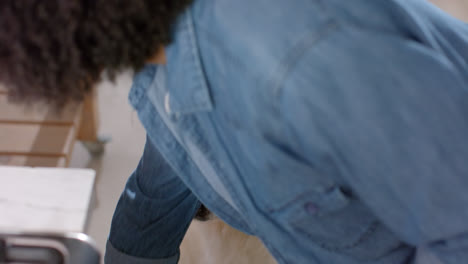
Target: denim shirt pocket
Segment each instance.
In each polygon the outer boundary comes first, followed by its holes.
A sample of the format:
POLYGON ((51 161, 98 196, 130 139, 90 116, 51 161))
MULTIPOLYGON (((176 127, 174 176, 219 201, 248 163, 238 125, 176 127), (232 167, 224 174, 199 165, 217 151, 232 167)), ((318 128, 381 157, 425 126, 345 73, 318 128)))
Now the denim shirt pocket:
POLYGON ((393 233, 380 223, 378 219, 369 211, 367 207, 358 200, 348 196, 340 187, 336 186, 321 194, 314 194, 306 196, 296 202, 285 216, 287 220, 292 232, 301 240, 305 241, 305 245, 312 244, 324 250, 335 253, 346 255, 360 261, 376 260, 384 256, 401 246, 401 242, 393 233))

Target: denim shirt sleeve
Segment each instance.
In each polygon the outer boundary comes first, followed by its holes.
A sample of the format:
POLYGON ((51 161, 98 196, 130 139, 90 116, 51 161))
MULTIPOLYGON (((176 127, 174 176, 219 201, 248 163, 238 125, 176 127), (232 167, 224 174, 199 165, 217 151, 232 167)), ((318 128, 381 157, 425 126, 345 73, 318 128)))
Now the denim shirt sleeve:
POLYGON ((455 66, 451 59, 455 52, 446 57, 443 49, 438 50, 414 39, 407 39, 382 32, 372 32, 360 29, 340 27, 307 50, 291 69, 288 77, 277 94, 281 111, 285 121, 286 136, 293 149, 299 149, 309 162, 318 166, 324 166, 317 157, 327 157, 329 168, 322 168, 333 178, 342 183, 403 241, 433 254, 443 264, 465 263, 468 257, 468 99, 467 74, 455 66))
POLYGON ((136 263, 164 263, 170 264, 177 263, 179 256, 179 247, 189 225, 200 205, 197 199, 178 177, 161 155, 148 137, 143 155, 135 171, 129 179, 119 201, 113 217, 105 259, 105 264, 136 263))

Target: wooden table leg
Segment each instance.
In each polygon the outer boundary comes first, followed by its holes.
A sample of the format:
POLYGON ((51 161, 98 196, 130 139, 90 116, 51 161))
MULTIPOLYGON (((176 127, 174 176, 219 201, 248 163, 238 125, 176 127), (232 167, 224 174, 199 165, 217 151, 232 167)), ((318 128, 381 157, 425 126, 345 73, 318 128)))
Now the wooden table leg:
POLYGON ((94 88, 93 91, 84 98, 81 119, 77 139, 81 141, 95 142, 98 141, 98 131, 99 121, 98 112, 97 93, 94 88))
POLYGON ((80 124, 77 139, 83 143, 83 144, 92 155, 95 156, 101 155, 104 151, 104 147, 106 143, 110 140, 110 138, 102 137, 98 135, 99 120, 98 110, 97 93, 95 89, 91 93, 86 96, 83 102, 83 106, 80 124))

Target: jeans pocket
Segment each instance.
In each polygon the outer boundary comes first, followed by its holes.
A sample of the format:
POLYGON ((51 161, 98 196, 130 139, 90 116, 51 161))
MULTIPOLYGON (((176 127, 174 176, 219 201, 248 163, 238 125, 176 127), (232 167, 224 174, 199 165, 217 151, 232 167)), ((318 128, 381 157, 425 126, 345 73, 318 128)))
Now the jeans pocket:
POLYGON ((307 241, 325 250, 349 256, 358 260, 373 260, 382 257, 401 246, 400 240, 389 230, 379 222, 376 218, 361 201, 347 196, 338 186, 329 191, 310 200, 306 200, 297 205, 300 207, 294 212, 290 223, 295 233, 307 241))

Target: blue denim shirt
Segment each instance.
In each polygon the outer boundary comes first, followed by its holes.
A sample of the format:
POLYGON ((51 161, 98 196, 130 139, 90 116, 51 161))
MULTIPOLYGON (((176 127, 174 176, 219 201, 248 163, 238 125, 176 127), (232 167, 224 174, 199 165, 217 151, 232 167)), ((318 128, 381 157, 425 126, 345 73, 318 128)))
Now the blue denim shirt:
POLYGON ((227 223, 240 230, 259 237, 280 264, 312 263, 355 264, 437 263, 450 264, 468 263, 468 26, 422 0, 196 0, 175 24, 173 43, 166 48, 167 65, 149 65, 135 76, 129 99, 147 130, 148 140, 140 164, 131 176, 116 208, 108 244, 106 263, 178 263, 178 248, 190 222, 201 202, 227 223))

